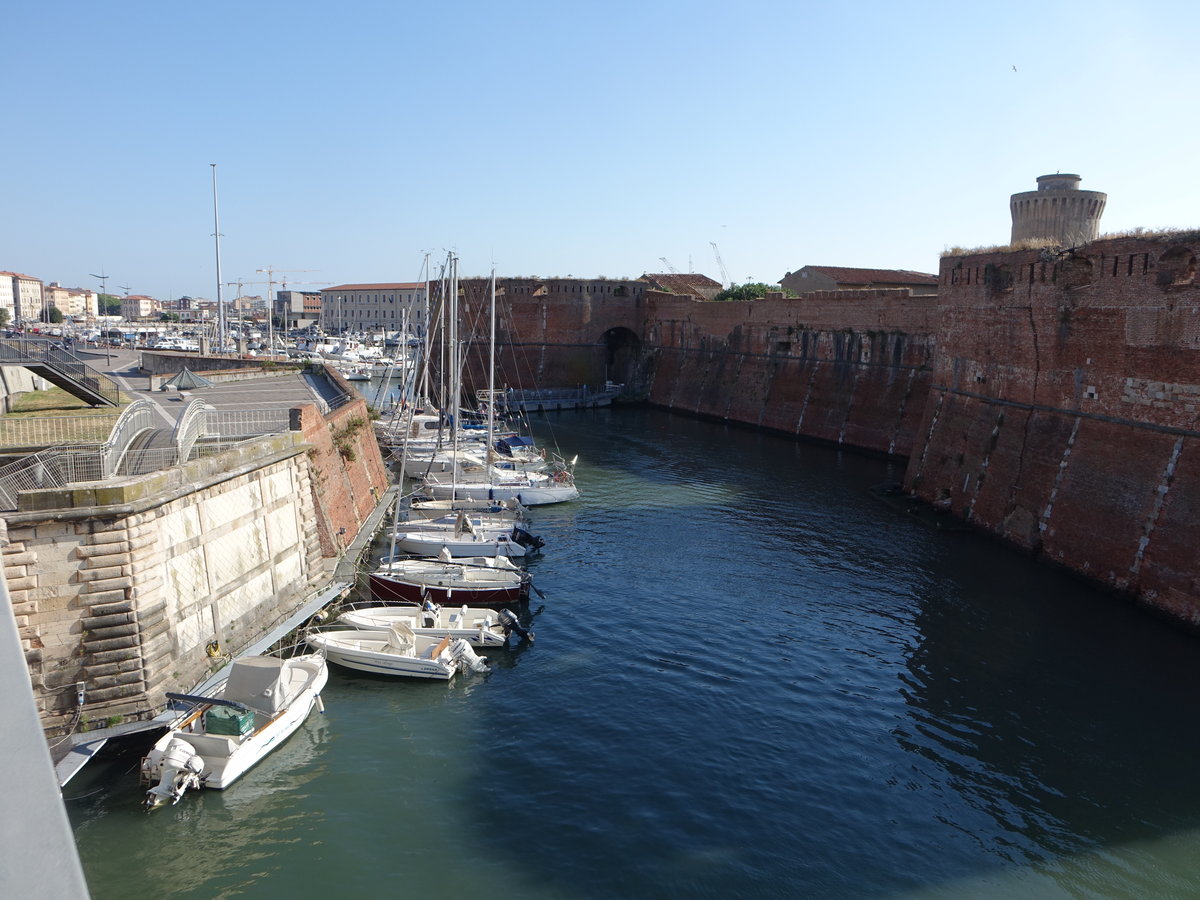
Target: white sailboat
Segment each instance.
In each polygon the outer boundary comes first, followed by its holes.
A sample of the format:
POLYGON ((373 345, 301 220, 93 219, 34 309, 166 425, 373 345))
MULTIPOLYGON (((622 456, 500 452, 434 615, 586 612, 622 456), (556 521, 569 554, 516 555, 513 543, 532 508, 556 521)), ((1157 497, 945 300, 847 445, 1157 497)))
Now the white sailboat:
MULTIPOLYGON (((575 484, 572 466, 561 465, 550 471, 533 471, 514 468, 504 468, 495 466, 495 404, 489 401, 487 412, 487 439, 481 465, 465 466, 455 454, 455 467, 449 472, 429 472, 421 478, 422 489, 434 499, 465 498, 475 500, 515 500, 525 506, 544 505, 569 501, 578 498, 579 492, 575 484)), ((489 353, 487 398, 495 398, 495 274, 494 269, 491 276, 489 353)))

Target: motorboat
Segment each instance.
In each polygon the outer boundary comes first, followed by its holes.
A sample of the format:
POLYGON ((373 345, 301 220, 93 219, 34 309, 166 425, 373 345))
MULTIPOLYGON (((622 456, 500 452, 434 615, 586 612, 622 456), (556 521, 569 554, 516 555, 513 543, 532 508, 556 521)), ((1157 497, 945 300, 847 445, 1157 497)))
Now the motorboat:
POLYGON ((380 630, 336 629, 309 632, 306 636, 307 643, 323 651, 332 663, 360 671, 396 676, 449 681, 459 670, 466 669, 481 673, 488 671, 487 662, 475 654, 467 640, 446 635, 440 637, 416 634, 406 621, 397 621, 380 630))
POLYGON ((146 791, 145 806, 151 809, 178 802, 188 788, 225 789, 299 728, 315 705, 321 706, 320 693, 328 679, 328 668, 321 652, 283 658, 275 656, 247 656, 232 661, 226 682, 210 696, 167 693, 168 700, 188 706, 141 761, 141 782, 153 785, 146 791))
POLYGON ((402 621, 408 624, 414 634, 440 638, 445 636, 464 639, 474 647, 487 648, 505 647, 513 633, 532 642, 534 634, 523 627, 515 614, 507 609, 493 609, 463 606, 457 607, 440 606, 427 600, 419 606, 410 604, 361 607, 347 610, 339 616, 336 623, 360 630, 386 630, 394 623, 402 621))
POLYGON ((385 559, 376 571, 367 576, 372 595, 377 601, 417 603, 429 601, 445 606, 464 604, 471 607, 495 607, 514 606, 528 599, 531 583, 530 576, 505 556, 452 558, 448 553, 437 559, 385 559))

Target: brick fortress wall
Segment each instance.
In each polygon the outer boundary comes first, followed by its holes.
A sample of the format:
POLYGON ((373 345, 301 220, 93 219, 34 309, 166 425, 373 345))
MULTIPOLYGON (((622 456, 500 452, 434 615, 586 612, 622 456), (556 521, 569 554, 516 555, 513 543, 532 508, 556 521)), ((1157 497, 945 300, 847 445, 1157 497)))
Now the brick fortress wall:
POLYGON ((647 308, 645 333, 654 368, 649 400, 655 405, 895 456, 907 456, 924 406, 933 347, 934 297, 914 297, 907 289, 817 293, 798 298, 713 303, 653 294, 647 308))
MULTIPOLYGON (((497 286, 498 387, 595 387, 608 378, 628 384, 629 393, 659 406, 898 456, 908 455, 923 409, 933 351, 932 329, 936 322, 936 298, 912 296, 908 289, 814 293, 801 298, 716 303, 651 290, 642 282, 568 279, 501 279, 497 286)), ((467 392, 483 386, 485 377, 488 283, 474 278, 462 282, 461 316, 469 335, 467 392)))
POLYGON ((930 393, 906 475, 906 484, 918 495, 1015 544, 1140 599, 1182 621, 1200 626, 1200 591, 1193 552, 1200 541, 1200 289, 1195 282, 1195 252, 1200 234, 1167 239, 1117 239, 1098 241, 1076 251, 1023 251, 944 258, 940 271, 938 339, 930 393))

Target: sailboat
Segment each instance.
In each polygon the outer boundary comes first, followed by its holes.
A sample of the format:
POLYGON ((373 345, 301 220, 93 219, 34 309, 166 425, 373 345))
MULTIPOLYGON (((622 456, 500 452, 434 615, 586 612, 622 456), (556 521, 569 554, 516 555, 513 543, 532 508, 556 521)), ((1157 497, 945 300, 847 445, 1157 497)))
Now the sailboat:
MULTIPOLYGON (((573 466, 563 464, 541 471, 496 464, 495 403, 487 403, 487 437, 482 460, 462 460, 455 453, 453 470, 446 472, 429 472, 421 478, 422 489, 434 499, 515 500, 525 506, 545 505, 573 500, 579 497, 573 474, 573 466)), ((496 300, 495 273, 494 268, 491 275, 488 380, 487 397, 495 398, 495 310, 496 300)), ((458 397, 458 391, 452 391, 451 396, 458 397)))

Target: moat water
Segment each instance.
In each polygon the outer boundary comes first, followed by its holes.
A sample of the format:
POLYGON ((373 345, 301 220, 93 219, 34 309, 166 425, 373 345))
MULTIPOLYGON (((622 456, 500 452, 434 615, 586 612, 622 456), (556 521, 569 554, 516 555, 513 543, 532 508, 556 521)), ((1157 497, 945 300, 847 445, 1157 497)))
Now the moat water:
POLYGON ((1200 736, 1200 643, 1128 604, 976 536, 933 531, 871 498, 868 488, 903 474, 886 462, 651 410, 620 408, 542 418, 539 434, 579 457, 580 502, 533 511, 534 529, 547 543, 534 564, 537 643, 493 657, 493 672, 444 684, 414 684, 332 670, 325 710, 231 789, 194 794, 152 815, 142 812, 134 758, 95 763, 66 788, 66 801, 93 897, 494 897, 650 900, 681 898, 1183 897, 1200 895, 1200 780, 1192 778, 1200 736))

